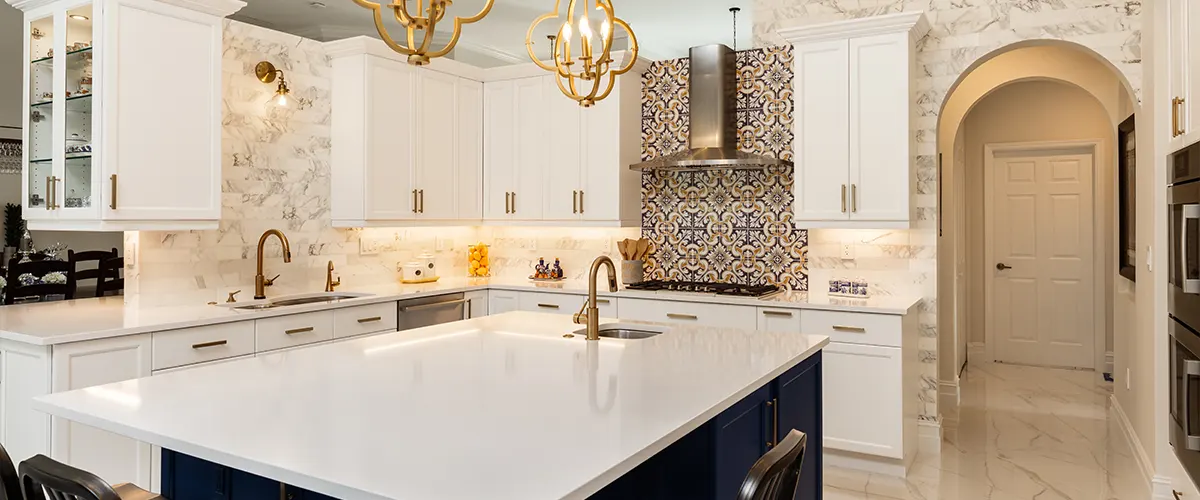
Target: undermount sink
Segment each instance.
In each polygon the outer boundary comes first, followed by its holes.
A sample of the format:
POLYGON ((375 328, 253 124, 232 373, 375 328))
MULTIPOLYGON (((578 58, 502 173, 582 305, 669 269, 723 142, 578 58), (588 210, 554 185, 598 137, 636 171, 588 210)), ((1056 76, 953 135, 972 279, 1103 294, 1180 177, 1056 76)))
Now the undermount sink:
POLYGON ((341 300, 366 297, 372 294, 357 293, 325 292, 323 293, 316 293, 284 296, 267 299, 263 299, 240 303, 230 303, 220 304, 220 306, 239 310, 261 310, 300 305, 337 302, 341 300))
MULTIPOLYGON (((599 336, 603 338, 610 338, 628 340, 646 339, 664 333, 668 330, 657 326, 614 323, 600 325, 599 330, 599 336)), ((587 329, 583 328, 572 332, 576 335, 586 337, 587 329)))

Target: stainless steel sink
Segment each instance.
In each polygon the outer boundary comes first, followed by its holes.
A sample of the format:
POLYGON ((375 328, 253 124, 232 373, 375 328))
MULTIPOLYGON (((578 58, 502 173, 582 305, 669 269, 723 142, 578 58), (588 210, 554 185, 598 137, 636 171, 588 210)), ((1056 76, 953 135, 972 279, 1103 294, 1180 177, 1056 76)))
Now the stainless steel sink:
POLYGON ((343 300, 369 296, 372 294, 332 292, 334 293, 319 293, 285 296, 269 299, 265 299, 242 303, 231 303, 221 304, 221 306, 239 310, 261 310, 300 305, 337 302, 343 300))
MULTIPOLYGON (((601 324, 599 330, 599 336, 603 338, 608 338, 629 340, 644 339, 656 336, 666 332, 667 329, 649 325, 627 324, 619 323, 601 324)), ((572 332, 577 336, 586 337, 587 329, 583 328, 572 332)))

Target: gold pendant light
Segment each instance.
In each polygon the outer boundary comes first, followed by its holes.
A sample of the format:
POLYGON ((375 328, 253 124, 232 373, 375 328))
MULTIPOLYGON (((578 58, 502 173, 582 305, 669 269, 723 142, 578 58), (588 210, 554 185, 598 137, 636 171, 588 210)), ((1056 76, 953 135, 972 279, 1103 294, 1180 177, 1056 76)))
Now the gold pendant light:
POLYGON ((552 43, 553 65, 542 62, 534 52, 532 38, 538 25, 544 21, 560 18, 560 0, 555 0, 554 10, 537 18, 531 25, 527 33, 526 44, 529 55, 534 62, 544 69, 555 73, 558 86, 565 95, 579 102, 581 106, 588 107, 608 96, 612 91, 616 77, 630 70, 637 59, 638 47, 636 36, 625 21, 614 16, 611 0, 582 0, 581 15, 576 22, 577 3, 581 0, 569 0, 566 16, 552 43), (611 65, 614 61, 610 55, 614 29, 618 25, 629 34, 630 46, 628 60, 624 66, 614 69, 611 65), (594 34, 588 14, 588 6, 593 3, 599 14, 599 44, 593 39, 594 34), (579 48, 577 55, 572 53, 572 46, 579 48))
POLYGON ((383 41, 396 52, 407 55, 409 64, 420 66, 428 64, 431 58, 444 56, 454 48, 460 36, 462 25, 478 21, 488 14, 493 5, 493 0, 487 0, 483 8, 475 16, 465 17, 454 17, 452 35, 444 47, 436 50, 430 50, 437 25, 444 18, 447 8, 452 5, 453 0, 428 0, 429 6, 425 7, 426 0, 415 0, 417 17, 409 13, 408 5, 411 0, 393 0, 387 7, 392 10, 396 20, 406 31, 406 45, 400 45, 391 36, 383 23, 383 12, 384 5, 366 0, 354 0, 358 5, 372 10, 375 25, 383 41))

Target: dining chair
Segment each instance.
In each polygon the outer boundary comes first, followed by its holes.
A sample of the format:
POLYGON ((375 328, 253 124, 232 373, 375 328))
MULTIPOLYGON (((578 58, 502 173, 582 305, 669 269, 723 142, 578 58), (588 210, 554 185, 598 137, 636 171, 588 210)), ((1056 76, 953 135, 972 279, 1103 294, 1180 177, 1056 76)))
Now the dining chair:
POLYGON ((34 301, 40 301, 57 296, 61 296, 67 300, 74 299, 74 272, 69 262, 65 261, 48 260, 21 262, 18 256, 9 261, 6 286, 4 292, 4 305, 34 301), (23 285, 19 278, 26 273, 40 279, 52 272, 61 272, 67 277, 64 283, 41 283, 30 285, 23 285))
POLYGON ((23 492, 26 500, 56 499, 87 500, 166 500, 160 496, 129 483, 110 485, 94 474, 59 462, 40 454, 22 462, 18 467, 23 492))
POLYGON ((752 466, 739 491, 737 500, 794 500, 798 485, 806 447, 807 435, 793 428, 781 442, 765 454, 752 466))
POLYGON ((23 496, 21 492, 20 481, 16 470, 11 458, 1 444, 0 447, 0 500, 22 500, 23 496))
POLYGON ((96 288, 96 297, 103 297, 109 293, 115 294, 122 293, 124 288, 124 278, 122 274, 124 265, 123 257, 114 257, 105 259, 100 262, 100 274, 96 288))
POLYGON ((95 280, 97 287, 105 276, 100 266, 104 260, 117 257, 119 253, 115 247, 108 251, 95 250, 91 251, 76 252, 73 250, 68 250, 68 256, 67 260, 71 265, 75 273, 75 284, 73 290, 73 295, 78 296, 78 282, 86 280, 95 280), (86 269, 80 269, 79 265, 86 262, 94 262, 95 265, 86 269))

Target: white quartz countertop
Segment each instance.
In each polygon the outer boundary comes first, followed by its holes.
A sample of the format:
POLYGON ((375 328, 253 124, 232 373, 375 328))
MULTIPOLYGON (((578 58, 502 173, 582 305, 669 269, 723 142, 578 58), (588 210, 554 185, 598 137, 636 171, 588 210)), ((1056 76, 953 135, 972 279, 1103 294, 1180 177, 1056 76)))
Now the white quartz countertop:
MULTIPOLYGON (((442 278, 439 282, 415 285, 397 283, 359 286, 349 283, 339 288, 338 292, 367 293, 373 295, 336 302, 284 307, 266 310, 246 311, 209 305, 205 302, 216 299, 215 293, 189 294, 186 300, 167 301, 160 297, 145 298, 135 295, 4 306, 0 306, 0 339, 36 345, 50 345, 255 319, 442 294, 492 289, 557 293, 586 294, 587 281, 578 280, 550 283, 539 283, 521 279, 475 278, 442 278)), ((864 300, 831 298, 826 295, 807 292, 785 292, 763 299, 674 292, 647 292, 624 289, 616 293, 600 292, 604 296, 715 303, 794 309, 815 309, 884 314, 907 314, 921 302, 920 297, 879 296, 864 300)), ((320 288, 320 284, 303 289, 272 288, 267 291, 271 297, 292 293, 309 292, 320 288)))
POLYGON ((644 340, 563 338, 578 328, 567 315, 514 312, 213 365, 36 398, 35 409, 183 453, 343 499, 459 499, 524 500, 585 498, 763 385, 822 349, 828 337, 669 325, 666 333, 644 340))

